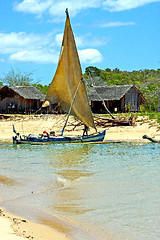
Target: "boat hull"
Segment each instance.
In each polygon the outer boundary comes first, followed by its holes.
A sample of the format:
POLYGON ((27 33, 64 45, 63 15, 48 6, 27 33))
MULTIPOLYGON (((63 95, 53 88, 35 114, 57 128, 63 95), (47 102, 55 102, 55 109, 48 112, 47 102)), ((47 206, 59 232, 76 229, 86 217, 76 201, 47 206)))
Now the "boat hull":
POLYGON ((101 142, 103 141, 105 136, 106 130, 104 130, 104 131, 95 135, 86 136, 78 137, 71 137, 59 136, 41 137, 32 135, 24 136, 25 137, 18 136, 14 136, 13 139, 13 143, 16 144, 46 144, 63 143, 78 143, 95 142, 101 142))

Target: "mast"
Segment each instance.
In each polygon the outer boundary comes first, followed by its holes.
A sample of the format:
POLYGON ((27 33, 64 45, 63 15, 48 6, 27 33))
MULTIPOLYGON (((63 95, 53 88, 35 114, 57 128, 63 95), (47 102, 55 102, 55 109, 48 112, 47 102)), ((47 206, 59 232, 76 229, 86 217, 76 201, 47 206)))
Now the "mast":
POLYGON ((69 18, 68 8, 66 8, 65 13, 66 13, 66 17, 69 18))
POLYGON ((81 82, 83 78, 81 78, 75 93, 72 103, 70 107, 66 121, 62 130, 61 136, 63 136, 63 133, 66 126, 68 122, 69 117, 72 109, 73 104, 75 99, 80 86, 81 82))

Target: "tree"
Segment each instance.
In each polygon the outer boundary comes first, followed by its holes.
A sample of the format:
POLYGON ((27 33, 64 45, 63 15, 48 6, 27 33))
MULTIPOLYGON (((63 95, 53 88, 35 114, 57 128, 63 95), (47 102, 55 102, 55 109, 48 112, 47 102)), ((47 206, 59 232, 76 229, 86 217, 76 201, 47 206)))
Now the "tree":
POLYGON ((5 78, 0 78, 0 82, 1 81, 7 85, 10 86, 27 86, 32 85, 33 81, 32 76, 31 78, 32 74, 33 73, 20 73, 20 72, 18 69, 16 73, 14 69, 12 69, 3 77, 5 78))
POLYGON ((117 68, 116 68, 112 70, 114 71, 112 72, 119 73, 120 73, 120 70, 117 68))
POLYGON ((106 72, 110 72, 113 71, 109 68, 106 68, 105 71, 106 72))
POLYGON ((44 85, 37 83, 39 84, 33 84, 33 86, 34 86, 39 90, 46 95, 48 90, 49 86, 46 85, 42 86, 44 85))
POLYGON ((85 72, 88 76, 90 72, 91 76, 100 76, 100 74, 101 70, 96 67, 90 66, 86 68, 85 71, 85 72))

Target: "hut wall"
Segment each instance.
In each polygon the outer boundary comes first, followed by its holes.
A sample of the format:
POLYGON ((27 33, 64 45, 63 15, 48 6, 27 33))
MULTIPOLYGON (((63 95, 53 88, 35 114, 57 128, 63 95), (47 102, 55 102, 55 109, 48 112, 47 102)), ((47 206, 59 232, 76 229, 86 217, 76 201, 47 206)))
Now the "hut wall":
POLYGON ((40 102, 40 100, 32 99, 25 99, 21 97, 19 97, 18 108, 18 109, 22 109, 24 111, 28 111, 26 112, 31 111, 35 111, 39 109, 41 105, 40 102))
POLYGON ((0 109, 1 112, 7 112, 9 109, 10 105, 16 104, 15 105, 16 109, 17 107, 18 97, 19 96, 15 95, 12 97, 8 97, 4 98, 1 100, 0 109))
POLYGON ((135 112, 139 111, 140 105, 140 97, 138 92, 136 92, 134 88, 132 88, 126 93, 125 98, 125 103, 126 107, 129 106, 130 106, 130 111, 135 112))
POLYGON ((20 112, 36 110, 40 108, 41 104, 40 100, 26 99, 18 95, 14 95, 13 97, 6 97, 1 100, 0 101, 0 112, 7 113, 11 113, 12 111, 9 106, 15 104, 15 112, 20 112))

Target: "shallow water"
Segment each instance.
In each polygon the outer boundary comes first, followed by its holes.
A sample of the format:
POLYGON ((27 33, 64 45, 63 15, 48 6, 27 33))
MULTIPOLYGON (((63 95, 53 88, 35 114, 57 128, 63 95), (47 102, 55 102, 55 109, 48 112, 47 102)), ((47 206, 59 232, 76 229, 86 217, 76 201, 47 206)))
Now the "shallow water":
MULTIPOLYGON (((137 144, 125 143, 121 144, 113 143, 108 144, 72 144, 38 145, 22 145, 0 144, 0 195, 3 200, 2 204, 9 210, 13 211, 17 214, 31 217, 35 216, 34 212, 46 212, 46 218, 38 216, 41 222, 48 223, 49 216, 55 216, 68 222, 86 229, 85 239, 89 238, 89 232, 94 232, 95 239, 142 240, 156 240, 160 239, 160 219, 159 215, 160 209, 160 144, 137 144)), ((73 237, 76 239, 84 239, 80 232, 73 237)), ((58 228, 62 228, 63 224, 59 224, 58 228)))

